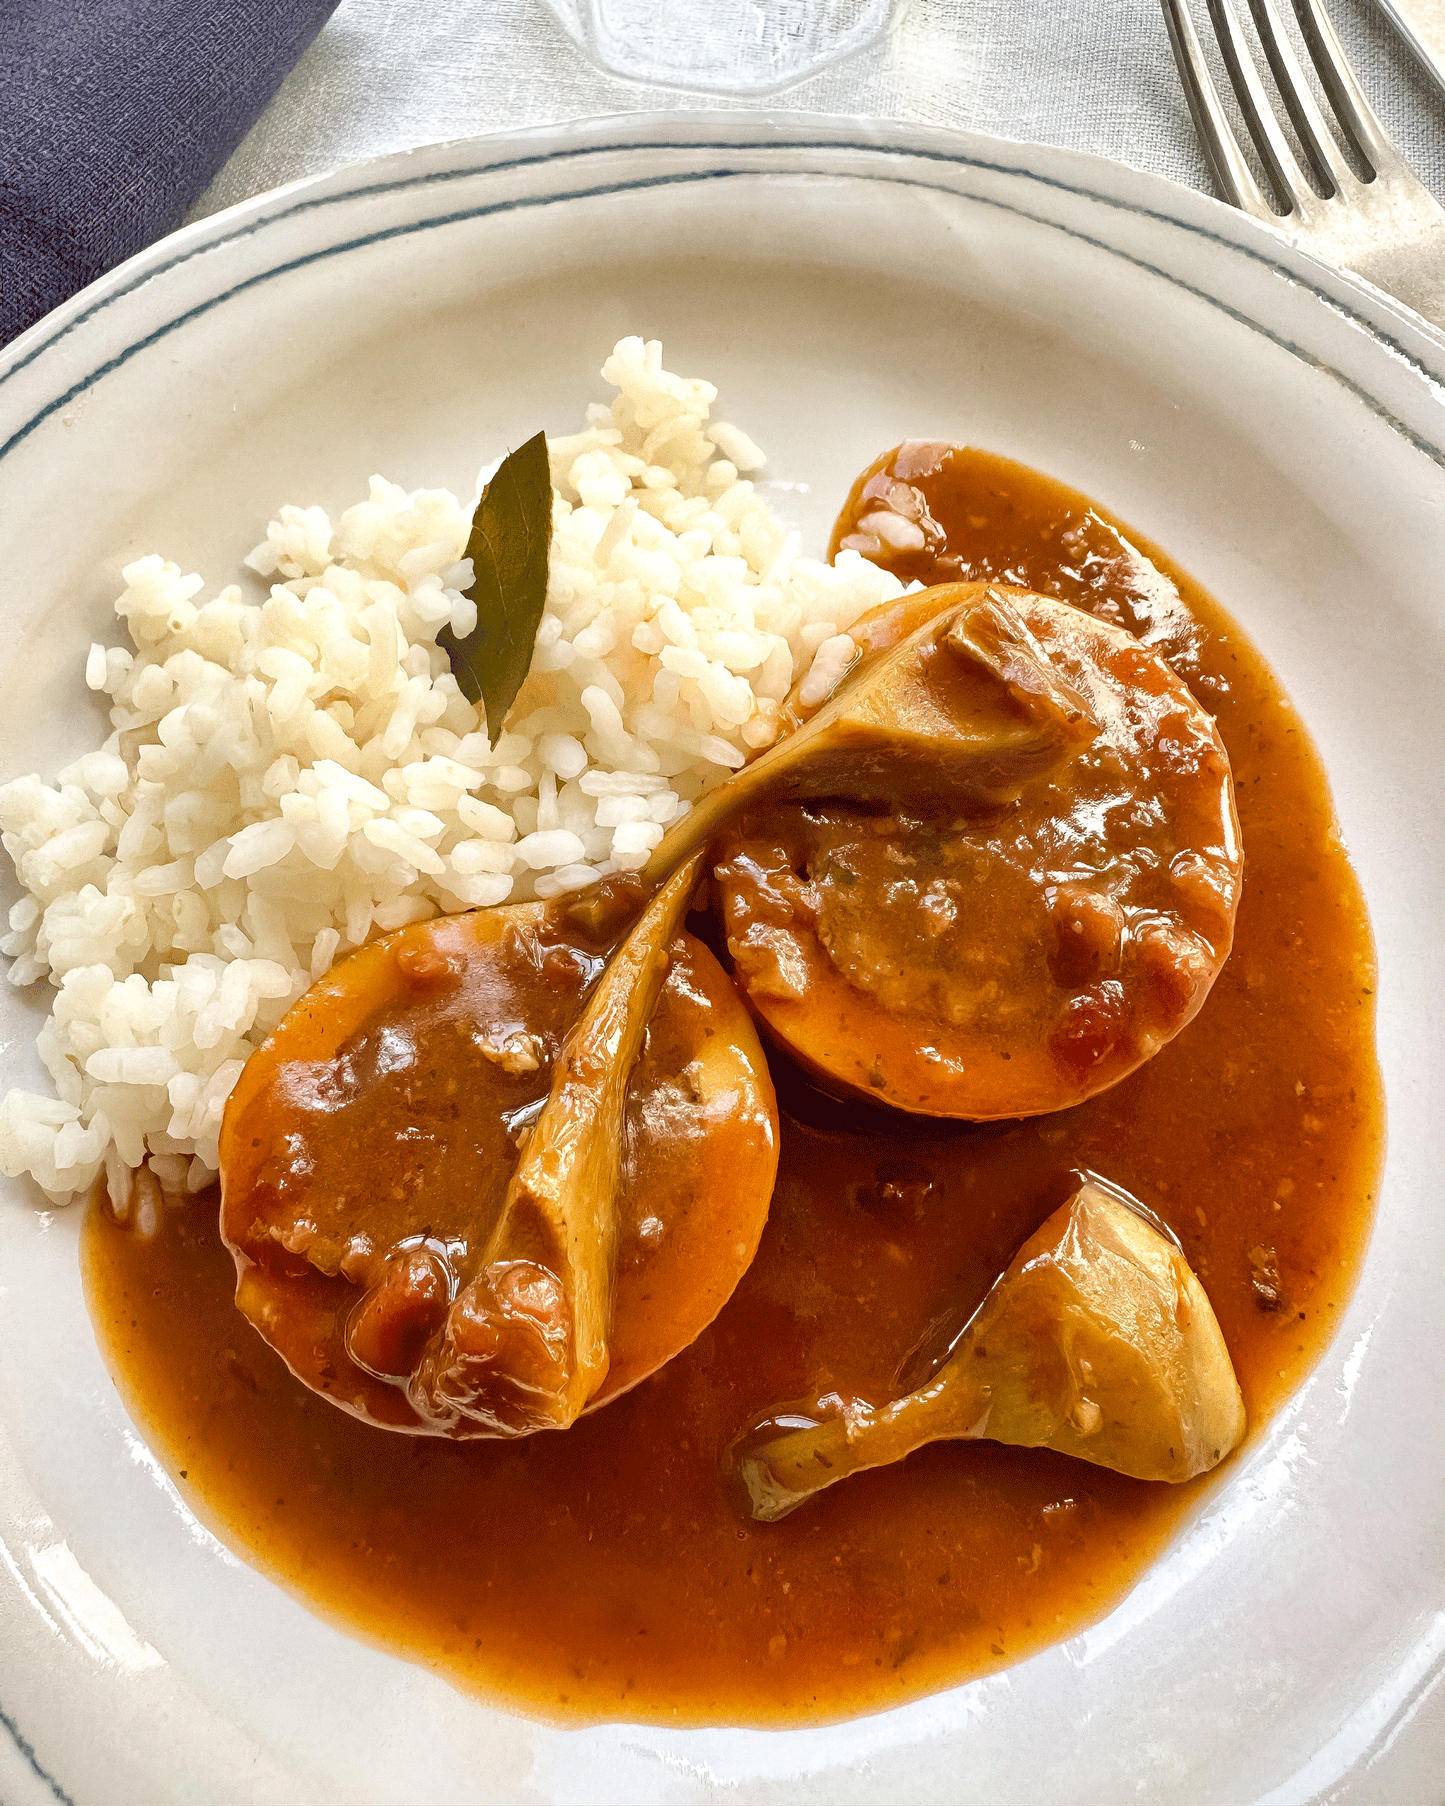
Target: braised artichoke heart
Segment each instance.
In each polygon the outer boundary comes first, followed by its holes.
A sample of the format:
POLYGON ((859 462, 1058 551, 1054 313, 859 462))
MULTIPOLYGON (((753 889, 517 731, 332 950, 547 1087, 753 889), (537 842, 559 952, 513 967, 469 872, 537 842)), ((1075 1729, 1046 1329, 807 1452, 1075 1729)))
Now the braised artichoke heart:
POLYGON ((228 1105, 221 1141, 223 1234, 238 1263, 237 1305, 302 1380, 345 1409, 391 1428, 454 1436, 508 1436, 564 1426, 660 1366, 711 1322, 751 1260, 766 1217, 777 1161, 773 1091, 755 1034, 724 973, 704 946, 678 930, 698 877, 694 860, 659 891, 618 947, 608 946, 607 922, 637 909, 637 890, 585 906, 524 905, 419 923, 359 949, 304 995, 247 1065, 228 1105))
POLYGON ((1063 603, 992 585, 951 585, 909 596, 875 611, 851 630, 861 656, 830 702, 810 716, 794 694, 792 741, 802 752, 789 767, 786 740, 774 749, 776 787, 747 799, 724 823, 715 873, 736 976, 760 1021, 826 1087, 920 1114, 977 1119, 1019 1117, 1071 1106, 1116 1082, 1160 1049, 1200 1008, 1231 947, 1242 865, 1229 762, 1211 718, 1160 657, 1125 632, 1063 603), (895 783, 872 786, 838 758, 815 786, 809 736, 861 715, 885 671, 895 721, 953 714, 969 724, 971 761, 966 770, 949 735, 914 734, 895 783), (993 722, 995 754, 984 753, 984 721, 993 722))
POLYGON ((772 1411, 738 1442, 733 1459, 753 1516, 770 1522, 786 1515, 816 1493, 861 1470, 897 1461, 925 1443, 948 1439, 983 1439, 1026 1447, 1045 1447, 1145 1480, 1180 1482, 1210 1470, 1241 1441, 1247 1424, 1242 1395, 1210 1301, 1175 1241, 1126 1194, 1091 1177, 1023 1246, 955 1342, 942 1366, 924 1385, 884 1407, 833 1397, 772 1411))

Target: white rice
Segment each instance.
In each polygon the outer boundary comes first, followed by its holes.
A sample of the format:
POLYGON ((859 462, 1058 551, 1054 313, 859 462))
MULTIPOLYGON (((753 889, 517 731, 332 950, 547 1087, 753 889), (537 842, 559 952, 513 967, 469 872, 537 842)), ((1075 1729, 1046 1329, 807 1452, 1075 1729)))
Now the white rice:
POLYGON ((764 456, 742 430, 710 418, 715 386, 664 371, 659 343, 627 338, 602 367, 615 399, 589 408, 582 433, 549 441, 554 489, 551 583, 529 678, 494 749, 434 640, 444 623, 463 635, 476 623, 464 553, 472 505, 443 490, 407 493, 382 478, 334 524, 320 507, 283 506, 246 564, 272 586, 263 600, 233 584, 206 598, 204 581, 153 554, 128 566, 116 608, 134 648, 92 646, 85 681, 110 697, 111 736, 48 784, 33 775, 0 787, 0 836, 25 889, 0 943, 17 986, 48 978, 58 991, 37 1045, 57 1095, 12 1091, 0 1103, 0 1171, 31 1176, 56 1204, 89 1189, 104 1167, 113 1197, 123 1203, 143 1162, 166 1190, 199 1189, 214 1177, 223 1104, 250 1053, 335 957, 377 933, 440 913, 558 894, 614 869, 638 867, 695 797, 777 737, 779 703, 816 660, 814 688, 824 694, 853 655, 846 628, 901 586, 853 552, 829 566, 807 558, 740 470, 758 469, 764 456))

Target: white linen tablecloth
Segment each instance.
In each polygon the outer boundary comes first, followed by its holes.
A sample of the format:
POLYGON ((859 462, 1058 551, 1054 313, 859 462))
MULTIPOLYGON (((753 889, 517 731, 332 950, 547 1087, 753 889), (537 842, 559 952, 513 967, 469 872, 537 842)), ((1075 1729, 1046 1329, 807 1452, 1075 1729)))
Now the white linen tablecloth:
MULTIPOLYGON (((283 182, 421 143, 573 118, 671 107, 774 107, 942 124, 1094 152, 1211 191, 1172 59, 1158 0, 1115 0, 1104 8, 1079 0, 1054 5, 1005 0, 914 0, 890 39, 766 97, 737 100, 620 80, 594 64, 541 0, 341 0, 340 6, 193 211, 197 218, 283 182)), ((1329 8, 1359 78, 1400 150, 1445 203, 1445 100, 1366 0, 1329 0, 1329 8)))

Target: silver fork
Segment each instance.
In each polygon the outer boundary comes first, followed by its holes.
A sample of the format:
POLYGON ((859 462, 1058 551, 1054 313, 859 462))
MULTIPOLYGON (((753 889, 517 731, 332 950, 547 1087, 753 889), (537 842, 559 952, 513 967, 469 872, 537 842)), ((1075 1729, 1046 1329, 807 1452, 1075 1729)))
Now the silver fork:
POLYGON ((1400 301, 1441 331, 1445 331, 1445 212, 1400 157, 1360 89, 1319 0, 1293 0, 1303 36, 1339 124, 1371 175, 1362 180, 1346 161, 1308 85, 1273 0, 1250 0, 1260 43, 1313 174, 1327 199, 1312 188, 1273 110, 1232 0, 1208 0, 1208 10, 1240 108, 1262 164, 1285 212, 1278 213, 1253 175, 1233 130, 1204 57, 1189 0, 1162 0, 1171 42, 1198 136, 1222 196, 1240 209, 1274 227, 1303 250, 1366 281, 1400 301))

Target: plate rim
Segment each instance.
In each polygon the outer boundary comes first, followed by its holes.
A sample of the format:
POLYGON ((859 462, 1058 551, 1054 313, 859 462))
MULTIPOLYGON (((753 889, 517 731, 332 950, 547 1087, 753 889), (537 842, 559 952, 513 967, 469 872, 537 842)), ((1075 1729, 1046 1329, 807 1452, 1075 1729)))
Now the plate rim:
MULTIPOLYGON (((1373 350, 1408 368, 1445 399, 1445 334, 1361 278, 1333 268, 1292 243, 1281 231, 1197 190, 1099 154, 996 136, 951 126, 777 109, 743 113, 658 108, 464 136, 387 152, 278 185, 177 229, 114 267, 0 348, 0 431, 4 424, 7 385, 93 320, 199 256, 221 251, 307 212, 392 195, 412 188, 549 165, 574 157, 648 150, 761 152, 844 151, 918 158, 1064 194, 1197 238, 1273 271, 1314 295, 1368 337, 1373 350)), ((165 321, 50 398, 0 442, 0 464, 40 424, 130 357, 251 284, 282 271, 280 264, 165 321)), ((1278 336, 1251 314, 1168 270, 1133 257, 1140 269, 1187 291, 1243 326, 1317 365, 1320 359, 1278 336)), ((1384 408, 1378 399, 1332 363, 1327 371, 1429 458, 1445 467, 1445 434, 1432 441, 1384 408)), ((1011 210, 1034 224, 1064 233, 1118 257, 1130 254, 1050 217, 1014 206, 1011 210)), ((385 230, 374 237, 402 236, 454 222, 444 215, 385 230)), ((650 184, 606 183, 569 196, 547 195, 539 205, 650 184)), ((295 260, 298 266, 373 241, 369 237, 326 247, 295 260)), ((761 173, 713 168, 664 179, 677 182, 761 173)))

